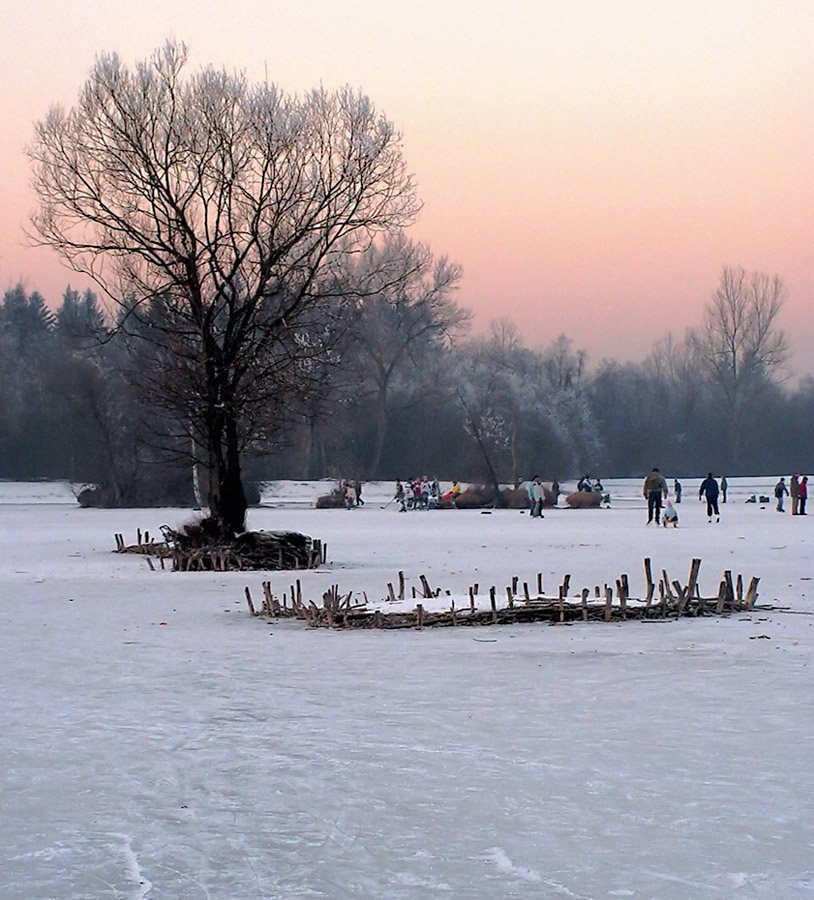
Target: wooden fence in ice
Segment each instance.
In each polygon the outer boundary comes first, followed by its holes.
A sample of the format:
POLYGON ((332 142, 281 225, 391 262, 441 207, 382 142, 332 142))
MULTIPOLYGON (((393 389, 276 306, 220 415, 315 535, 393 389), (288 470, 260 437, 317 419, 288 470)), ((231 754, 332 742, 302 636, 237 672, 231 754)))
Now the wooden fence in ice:
POLYGON ((397 590, 392 583, 387 585, 387 597, 373 604, 365 594, 355 599, 352 591, 344 594, 336 584, 323 593, 320 604, 304 598, 299 578, 280 594, 274 594, 270 581, 263 581, 260 605, 255 604, 249 587, 245 588, 246 601, 252 615, 274 618, 291 618, 303 620, 311 627, 349 628, 411 628, 544 622, 550 624, 596 621, 611 622, 676 618, 684 616, 719 616, 755 608, 759 578, 753 576, 746 586, 742 575, 724 571, 715 596, 702 596, 699 585, 700 559, 693 558, 686 583, 671 579, 665 570, 654 580, 651 560, 647 557, 644 561, 645 589, 643 597, 631 597, 628 574, 623 574, 612 582, 570 594, 571 576, 565 575, 555 597, 544 594, 542 573, 537 574, 535 590, 515 576, 502 594, 493 586, 480 595, 478 583, 469 587, 465 602, 440 588, 433 589, 424 575, 419 576, 420 589, 411 586, 411 600, 417 601, 409 610, 391 608, 404 605, 406 598, 404 572, 399 572, 397 590))

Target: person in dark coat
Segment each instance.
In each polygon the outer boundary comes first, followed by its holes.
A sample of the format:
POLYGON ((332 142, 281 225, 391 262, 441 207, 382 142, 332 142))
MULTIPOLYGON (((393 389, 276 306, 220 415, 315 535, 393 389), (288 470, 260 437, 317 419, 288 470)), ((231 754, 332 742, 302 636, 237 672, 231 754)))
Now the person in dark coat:
POLYGON ((668 495, 668 491, 667 484, 663 476, 659 472, 658 468, 654 467, 650 474, 645 479, 643 485, 643 495, 648 504, 648 525, 655 520, 656 524, 660 524, 660 519, 662 504, 662 498, 666 499, 668 495))
POLYGON ((790 480, 788 488, 791 504, 791 515, 797 516, 799 512, 799 474, 795 473, 790 480))
POLYGON ((718 504, 719 486, 712 473, 708 473, 707 477, 701 484, 699 491, 699 500, 706 498, 708 521, 712 522, 712 516, 715 515, 716 522, 720 521, 718 504))
POLYGON ((784 496, 787 496, 789 492, 787 486, 786 486, 784 477, 781 477, 775 486, 774 491, 774 495, 777 501, 777 505, 776 508, 778 512, 783 513, 784 511, 784 496))

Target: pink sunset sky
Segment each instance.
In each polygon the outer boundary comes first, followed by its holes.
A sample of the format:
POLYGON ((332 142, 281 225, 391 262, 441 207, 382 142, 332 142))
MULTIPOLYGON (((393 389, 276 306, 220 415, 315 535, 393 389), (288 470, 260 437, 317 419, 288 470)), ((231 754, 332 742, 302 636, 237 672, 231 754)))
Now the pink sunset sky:
POLYGON ((0 289, 21 281, 56 305, 66 285, 87 286, 48 250, 26 247, 23 229, 34 204, 23 147, 51 104, 72 105, 98 52, 115 50, 129 63, 146 57, 170 36, 189 45, 193 68, 209 63, 272 81, 291 92, 348 84, 363 89, 403 133, 406 162, 414 174, 425 208, 411 235, 464 266, 458 300, 474 311, 477 331, 499 316, 515 320, 527 345, 544 346, 564 332, 597 363, 602 357, 641 361, 657 339, 698 324, 725 265, 780 275, 790 291, 781 324, 789 336, 797 375, 814 373, 814 7, 810 0, 542 0, 531 2, 319 0, 234 0, 228 3, 147 0, 11 1, 4 6, 4 50, 1 56, 3 126, 0 144, 3 200, 0 210, 0 289))

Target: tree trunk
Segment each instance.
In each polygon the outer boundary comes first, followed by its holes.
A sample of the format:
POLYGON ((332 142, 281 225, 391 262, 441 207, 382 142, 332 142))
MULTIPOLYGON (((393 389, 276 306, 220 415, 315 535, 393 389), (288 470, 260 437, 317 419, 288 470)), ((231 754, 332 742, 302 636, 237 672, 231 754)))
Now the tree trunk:
POLYGON ((496 505, 502 506, 503 502, 498 479, 496 471, 479 429, 475 423, 470 419, 472 433, 483 458, 488 481, 493 489, 494 493, 494 501, 496 505))
POLYGON ((388 420, 386 404, 387 402, 387 394, 382 390, 377 398, 374 421, 374 434, 373 445, 368 468, 368 472, 371 477, 377 477, 382 455, 387 432, 388 420))
POLYGON ((209 492, 208 496, 210 516, 215 520, 219 534, 223 537, 229 539, 245 530, 247 503, 242 483, 237 424, 234 417, 221 408, 212 410, 211 420, 213 425, 208 429, 209 449, 209 492))
POLYGON ((197 508, 201 508, 203 504, 202 499, 200 483, 200 477, 199 464, 197 458, 197 452, 194 439, 190 431, 191 454, 192 458, 192 484, 194 500, 197 508))

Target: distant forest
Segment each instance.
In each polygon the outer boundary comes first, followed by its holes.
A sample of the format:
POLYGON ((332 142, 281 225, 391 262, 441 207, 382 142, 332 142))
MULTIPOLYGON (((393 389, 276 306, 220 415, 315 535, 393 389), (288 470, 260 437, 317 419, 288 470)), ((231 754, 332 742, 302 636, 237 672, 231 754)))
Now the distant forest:
MULTIPOLYGON (((726 270, 700 325, 679 339, 668 335, 656 343, 650 357, 637 364, 605 359, 591 365, 577 345, 563 334, 541 349, 524 346, 521 330, 508 320, 496 320, 486 336, 469 336, 469 314, 451 299, 456 275, 434 296, 371 296, 355 306, 331 352, 309 374, 311 389, 284 391, 254 416, 244 480, 340 478, 393 479, 425 474, 444 480, 519 482, 536 474, 561 481, 585 474, 607 477, 642 476, 655 465, 669 476, 764 475, 812 470, 811 449, 814 444, 814 379, 810 375, 792 387, 783 382, 788 353, 776 320, 785 294, 780 281, 755 273, 726 270)), ((109 505, 195 503, 195 476, 203 480, 208 461, 198 458, 182 410, 145 389, 144 372, 156 363, 126 329, 126 309, 111 318, 93 293, 66 289, 58 307, 20 285, 5 292, 0 310, 0 475, 4 479, 61 479, 96 485, 109 505)))

